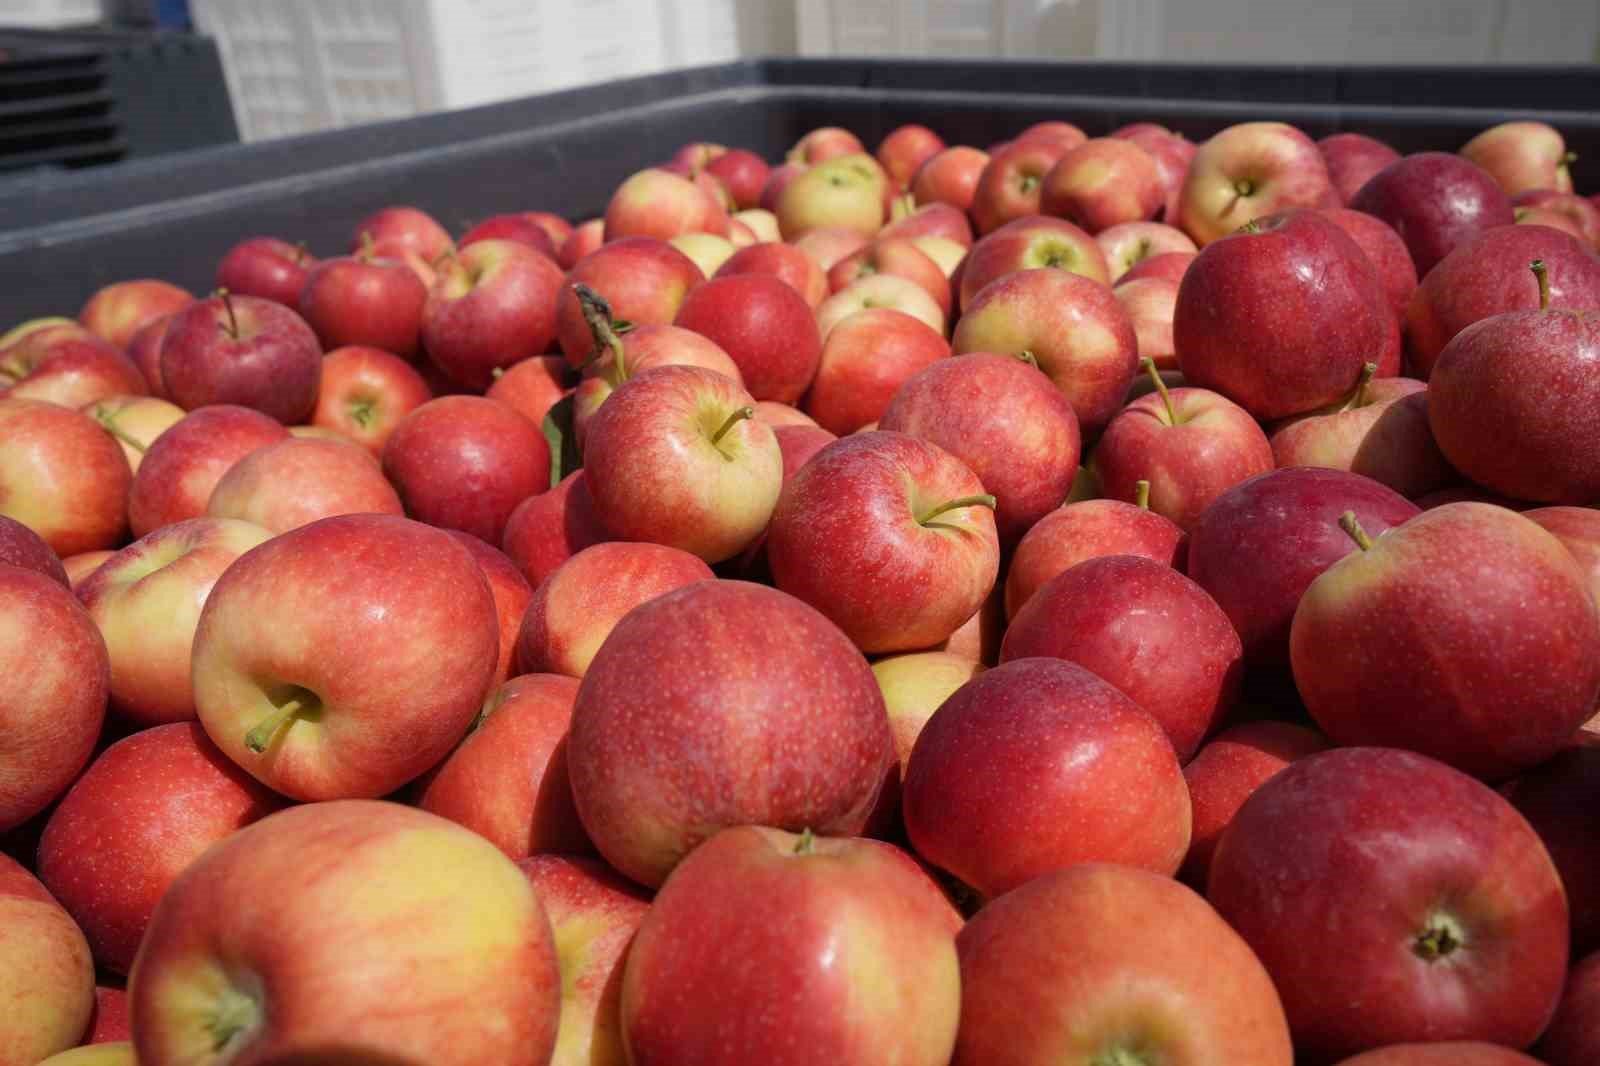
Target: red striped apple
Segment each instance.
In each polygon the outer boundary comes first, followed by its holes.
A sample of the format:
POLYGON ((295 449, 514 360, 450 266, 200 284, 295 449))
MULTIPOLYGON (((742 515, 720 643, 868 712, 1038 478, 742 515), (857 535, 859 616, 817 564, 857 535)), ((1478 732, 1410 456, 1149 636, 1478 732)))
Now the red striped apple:
POLYGON ((1325 162, 1315 143, 1299 130, 1282 122, 1247 122, 1226 128, 1200 145, 1190 165, 1182 192, 1178 224, 1203 248, 1253 220, 1292 209, 1325 206, 1333 192, 1325 162))
POLYGON ((47 890, 23 866, 0 853, 0 925, 7 933, 0 941, 0 999, 7 1007, 0 1015, 0 1044, 8 1063, 34 1064, 78 1045, 88 1027, 95 1001, 93 963, 83 933, 47 890))
POLYGON ((383 446, 399 421, 408 413, 432 398, 432 393, 423 377, 405 360, 376 348, 352 346, 329 351, 323 358, 317 404, 311 419, 314 425, 336 430, 365 447, 375 456, 381 456, 383 446))
POLYGON ((249 522, 276 535, 334 515, 366 513, 402 515, 401 500, 368 451, 351 441, 291 437, 260 448, 238 461, 218 482, 207 505, 207 516, 249 522))
POLYGON ((134 535, 139 538, 161 527, 204 515, 213 490, 233 464, 257 449, 288 438, 288 432, 280 423, 259 411, 232 405, 219 405, 194 410, 159 436, 146 452, 128 495, 127 512, 134 535))

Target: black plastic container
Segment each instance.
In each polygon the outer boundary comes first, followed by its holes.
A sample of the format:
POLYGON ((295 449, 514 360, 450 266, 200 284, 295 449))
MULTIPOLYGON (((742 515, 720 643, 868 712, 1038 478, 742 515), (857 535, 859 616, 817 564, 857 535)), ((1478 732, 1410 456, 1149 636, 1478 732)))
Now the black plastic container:
POLYGON ((1574 176, 1580 190, 1600 188, 1600 112, 1575 109, 1600 100, 1600 68, 1359 68, 835 60, 760 60, 645 77, 457 112, 271 142, 215 148, 58 176, 0 191, 0 324, 77 309, 97 287, 114 280, 155 275, 204 292, 223 253, 239 239, 262 234, 306 241, 318 255, 343 252, 359 219, 382 205, 407 202, 428 210, 455 232, 488 215, 510 210, 549 209, 575 219, 599 214, 615 185, 631 172, 664 159, 687 140, 710 140, 746 147, 774 159, 810 128, 828 124, 849 127, 871 145, 904 121, 928 123, 951 143, 992 144, 1043 118, 1072 120, 1094 136, 1133 121, 1158 121, 1199 140, 1234 122, 1281 118, 1317 137, 1344 130, 1370 133, 1402 150, 1455 149, 1480 130, 1501 120, 1539 118, 1559 127, 1578 156, 1574 176))

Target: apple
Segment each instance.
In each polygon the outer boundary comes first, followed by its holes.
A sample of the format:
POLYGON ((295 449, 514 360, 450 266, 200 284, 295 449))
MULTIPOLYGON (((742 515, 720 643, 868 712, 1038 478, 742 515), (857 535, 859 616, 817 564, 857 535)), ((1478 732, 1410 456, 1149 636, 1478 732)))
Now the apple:
POLYGON ((515 643, 523 616, 533 595, 533 589, 516 564, 501 550, 468 533, 450 529, 449 534, 471 554, 488 581, 495 606, 498 625, 498 656, 493 685, 504 685, 514 674, 515 643))
POLYGON ((567 387, 569 368, 564 358, 558 354, 526 358, 503 370, 498 369, 492 374, 493 382, 484 393, 487 397, 510 406, 537 425, 542 425, 545 417, 556 404, 573 390, 567 387))
POLYGON ((604 217, 607 241, 631 237, 648 237, 665 240, 684 233, 703 232, 727 235, 728 219, 722 205, 707 191, 691 179, 659 168, 651 168, 633 174, 617 187, 609 202, 604 217))
POLYGON ((626 1063, 620 1016, 624 964, 636 932, 650 908, 650 897, 596 860, 543 853, 517 863, 540 898, 549 917, 562 976, 561 1014, 552 1066, 622 1066, 626 1063))
POLYGON ((322 360, 317 403, 311 417, 312 424, 337 431, 367 449, 372 455, 381 456, 383 447, 399 422, 413 410, 432 398, 432 393, 421 374, 402 358, 373 347, 349 346, 328 352, 322 360))
POLYGON ((974 147, 959 145, 944 150, 930 157, 918 169, 911 180, 910 187, 916 203, 920 206, 932 203, 946 203, 964 212, 971 210, 981 176, 990 161, 989 154, 974 147))
MULTIPOLYGON (((1439 450, 1429 423, 1427 384, 1408 378, 1384 378, 1373 380, 1365 368, 1355 391, 1346 399, 1320 411, 1289 419, 1272 430, 1270 441, 1278 467, 1303 466, 1350 471, 1384 484, 1407 498, 1417 499, 1451 484, 1457 477, 1439 450)), ((1367 364, 1375 372, 1376 364, 1367 364)))
POLYGON ((1564 213, 1541 207, 1514 206, 1515 222, 1520 225, 1540 225, 1567 233, 1587 246, 1591 244, 1589 237, 1577 220, 1564 213))
POLYGON ((879 144, 875 156, 895 186, 903 188, 909 186, 916 172, 925 161, 946 148, 946 144, 936 133, 924 126, 916 124, 906 124, 895 128, 879 144))
POLYGON ((117 553, 109 549, 75 554, 60 561, 66 574, 69 586, 75 593, 89 577, 93 575, 104 563, 117 553))
POLYGON ((1554 756, 1592 713, 1600 693, 1600 617, 1584 571, 1554 536, 1516 513, 1488 504, 1463 502, 1436 507, 1373 540, 1352 515, 1339 520, 1362 549, 1334 564, 1308 587, 1295 613, 1289 642, 1296 687, 1317 724, 1340 745, 1379 744, 1418 751, 1487 780, 1503 779, 1554 756))
POLYGON ((1108 285, 1112 277, 1104 252, 1094 238, 1068 221, 1034 216, 1016 220, 982 237, 966 257, 958 290, 962 311, 969 311, 979 292, 993 282, 1018 271, 1047 268, 1064 270, 1108 285))
POLYGON ((1161 216, 1169 226, 1178 224, 1183 186, 1191 163, 1198 149, 1196 145, 1177 132, 1152 123, 1135 123, 1111 132, 1110 136, 1129 140, 1146 150, 1155 160, 1163 189, 1163 202, 1161 216))
POLYGON ((1009 222, 1043 213, 1041 206, 1046 179, 1066 150, 1059 142, 1048 139, 1019 140, 994 151, 980 176, 968 211, 979 234, 987 234, 1009 222))
POLYGON ((1584 507, 1545 507, 1525 511, 1523 515, 1557 537, 1587 573, 1597 602, 1600 602, 1600 510, 1584 507))
POLYGON ((1171 281, 1175 285, 1180 284, 1188 268, 1197 257, 1197 253, 1171 252, 1153 255, 1134 264, 1116 280, 1115 285, 1120 286, 1147 278, 1158 278, 1171 281))
POLYGON ((1339 226, 1311 210, 1258 217, 1236 234, 1211 241, 1185 273, 1174 314, 1174 341, 1186 384, 1219 391, 1259 419, 1273 419, 1303 413, 1334 402, 1353 389, 1363 366, 1390 343, 1395 324, 1375 268, 1360 248, 1339 226))
POLYGON ((754 399, 794 403, 800 399, 816 374, 821 351, 821 339, 812 309, 794 288, 775 277, 761 274, 738 274, 710 279, 690 292, 680 307, 674 325, 703 335, 723 350, 739 369, 742 383, 754 399))
POLYGON ((500 544, 511 512, 525 499, 545 489, 550 479, 550 447, 539 427, 510 407, 483 396, 444 396, 425 403, 400 419, 382 452, 383 472, 398 492, 408 515, 431 525, 468 532, 492 544, 500 544))
POLYGON ((1574 964, 1567 980, 1563 997, 1555 1015, 1536 1048, 1543 1062, 1553 1066, 1583 1066, 1594 1061, 1600 1050, 1600 977, 1600 953, 1594 953, 1574 964))
POLYGON ((865 153, 863 143, 851 132, 840 127, 821 127, 810 131, 797 141, 786 153, 786 162, 812 166, 836 157, 865 153))
POLYGON ((330 1054, 372 1063, 423 1061, 440 1066, 489 1062, 514 1066, 548 1063, 555 1043, 561 984, 549 923, 538 897, 516 866, 481 838, 433 815, 397 804, 357 800, 296 806, 269 816, 217 844, 179 876, 155 910, 128 987, 138 1061, 327 1061, 330 1054))
POLYGON ((43 400, 74 408, 115 395, 143 395, 147 390, 143 372, 119 350, 80 327, 69 324, 35 331, 0 353, 0 394, 17 399, 43 400))
POLYGON ((737 251, 719 267, 716 274, 717 278, 748 274, 769 274, 779 278, 797 291, 813 310, 829 295, 827 275, 817 261, 795 245, 779 243, 762 243, 737 251))
POLYGON ((55 579, 21 567, 0 563, 0 621, 6 638, 0 644, 0 746, 0 832, 19 826, 41 812, 63 792, 88 762, 105 716, 110 668, 105 643, 90 616, 68 590, 55 579))
POLYGON ((868 825, 872 836, 898 834, 900 827, 900 790, 915 741, 928 720, 949 697, 986 668, 983 663, 966 656, 945 651, 905 653, 883 657, 873 663, 872 670, 883 696, 893 736, 898 765, 891 774, 879 796, 878 808, 868 825))
POLYGON ((1059 144, 1064 150, 1068 150, 1084 142, 1087 138, 1083 130, 1074 124, 1058 120, 1048 120, 1031 124, 1015 137, 1013 143, 1035 141, 1041 141, 1059 144))
POLYGON ((272 538, 271 532, 257 525, 236 519, 202 517, 159 528, 109 558, 75 591, 105 640, 110 664, 110 695, 117 713, 127 722, 141 728, 195 719, 196 711, 191 680, 191 647, 201 611, 217 579, 239 556, 272 538))
POLYGON ((1453 466, 1476 483, 1516 499, 1563 504, 1583 504, 1600 500, 1600 380, 1593 372, 1600 355, 1600 321, 1583 312, 1549 309, 1547 268, 1542 260, 1533 260, 1533 273, 1539 278, 1540 308, 1499 313, 1464 328, 1441 351, 1429 382, 1429 422, 1440 449, 1453 466))
POLYGON ((236 462, 257 449, 287 438, 289 433, 279 422, 258 411, 234 405, 215 405, 194 410, 160 435, 146 452, 127 496, 127 515, 135 537, 141 537, 160 527, 203 515, 216 484, 236 462))
MULTIPOLYGON (((474 226, 462 236, 456 246, 458 251, 485 240, 507 240, 533 249, 553 262, 557 259, 557 245, 550 230, 530 213, 512 213, 492 216, 474 226)), ((562 240, 570 233, 570 226, 566 226, 562 234, 562 240)))
POLYGON ((567 737, 578 686, 576 679, 548 674, 528 674, 512 678, 496 690, 466 738, 442 763, 418 782, 416 805, 481 835, 513 860, 548 852, 593 852, 575 809, 568 770, 567 737))
POLYGON ((1539 209, 1555 216, 1563 216, 1568 224, 1576 227, 1580 239, 1591 247, 1600 250, 1600 206, 1580 196, 1548 189, 1533 189, 1516 195, 1512 201, 1519 222, 1524 222, 1523 209, 1539 209))
MULTIPOLYGON (((670 239, 669 243, 689 257, 708 279, 715 274, 717 270, 736 251, 736 241, 709 233, 694 232, 679 235, 670 239)), ((753 237, 741 243, 746 246, 754 243, 753 237)))
POLYGON ((730 219, 730 237, 736 248, 762 243, 782 242, 781 235, 776 215, 770 211, 759 207, 754 207, 734 213, 730 219))
POLYGON ((218 752, 196 722, 156 726, 114 743, 90 765, 51 814, 39 846, 39 878, 81 926, 98 965, 126 975, 158 900, 177 876, 213 844, 286 804, 284 800, 246 775, 218 752))
POLYGON ((498 654, 498 621, 489 583, 470 554, 445 532, 385 514, 332 517, 276 537, 234 561, 215 583, 201 613, 192 649, 194 696, 201 723, 223 753, 269 787, 301 801, 385 796, 440 761, 467 731, 491 686, 498 654), (281 622, 282 612, 314 600, 315 613, 296 613, 293 626, 281 622))
POLYGON ((30 872, 12 859, 0 853, 0 926, 7 934, 0 942, 0 996, 8 1006, 0 1017, 0 1047, 4 1047, 7 1063, 34 1064, 76 1046, 88 1027, 94 1004, 94 970, 88 943, 70 916, 30 872))
POLYGON ((494 371, 545 353, 555 335, 557 299, 565 277, 552 260, 525 245, 505 240, 481 240, 440 262, 439 279, 430 292, 422 316, 422 338, 431 359, 454 382, 473 391, 484 391, 494 382, 494 371))
POLYGON ((824 1059, 847 1066, 894 1062, 912 1066, 946 1066, 955 1042, 962 994, 954 939, 962 920, 934 882, 904 852, 878 841, 796 835, 760 825, 724 829, 701 846, 676 869, 646 912, 628 954, 621 995, 621 1021, 628 1062, 731 1066, 755 1062, 778 1066, 798 1066, 824 1059), (683 950, 685 936, 706 947, 701 951, 683 950), (773 988, 785 990, 779 1001, 772 999, 773 988), (860 994, 865 981, 874 994, 860 994))
POLYGON ((1589 815, 1600 796, 1600 739, 1581 731, 1571 743, 1549 760, 1507 783, 1501 790, 1535 830, 1549 852, 1564 886, 1571 916, 1573 954, 1583 956, 1600 948, 1600 862, 1596 861, 1600 830, 1589 815))
POLYGON ((1136 265, 1155 256, 1176 253, 1196 254, 1197 250, 1193 241, 1182 231, 1172 226, 1150 221, 1129 221, 1102 227, 1095 235, 1096 243, 1100 246, 1107 264, 1109 282, 1115 285, 1136 265))
POLYGON ((1299 1053, 1318 1062, 1404 1041, 1479 1040, 1523 1048, 1546 1026, 1560 996, 1567 957, 1567 908, 1557 874, 1537 836, 1510 804, 1483 784, 1425 756, 1386 748, 1353 748, 1306 755, 1267 781, 1241 806, 1215 849, 1207 898, 1259 956, 1279 991, 1299 1053))
POLYGON ((592 333, 572 286, 581 283, 600 293, 608 302, 616 318, 636 325, 671 324, 690 291, 706 279, 692 260, 664 241, 641 237, 610 241, 571 268, 557 303, 557 334, 561 349, 572 366, 583 366, 596 356, 592 333))
POLYGON ((1407 245, 1420 279, 1426 277, 1436 264, 1457 247, 1487 229, 1514 223, 1514 213, 1508 196, 1487 172, 1460 156, 1443 152, 1422 152, 1403 157, 1372 176, 1348 201, 1348 207, 1377 217, 1395 229, 1407 245))
POLYGON ((1001 662, 1045 656, 1073 662, 1118 688, 1162 726, 1180 763, 1188 760, 1236 702, 1242 675, 1242 645, 1229 618, 1201 586, 1169 566, 1142 556, 1095 557, 1079 563, 1043 584, 1012 617, 1001 648, 1001 662))
POLYGON ((1321 213, 1346 232, 1373 264, 1390 305, 1403 321, 1418 283, 1417 272, 1406 246, 1394 229, 1374 216, 1349 209, 1324 209, 1321 213))
POLYGON ((1178 876, 1198 891, 1204 891, 1218 841, 1243 803, 1268 780, 1295 761, 1330 747, 1329 741, 1314 729, 1283 721, 1254 720, 1228 728, 1204 744, 1183 771, 1193 805, 1193 831, 1191 845, 1178 876))
POLYGON ((1179 367, 1173 336, 1173 327, 1179 284, 1161 277, 1144 277, 1114 286, 1113 292, 1134 326, 1139 356, 1152 360, 1159 371, 1177 371, 1179 367))
POLYGON ((1460 149, 1460 155, 1484 169, 1510 197, 1534 189, 1549 189, 1569 194, 1573 187, 1569 166, 1576 156, 1567 151, 1562 134, 1546 123, 1534 121, 1504 122, 1478 134, 1460 149))
POLYGON ((1339 527, 1341 515, 1350 511, 1374 538, 1420 514, 1418 507, 1387 486, 1349 472, 1298 466, 1259 474, 1225 491, 1204 511, 1190 531, 1186 571, 1218 603, 1239 634, 1251 665, 1288 665, 1290 626, 1307 587, 1331 566, 1358 548, 1339 527))
POLYGON ((793 240, 810 230, 825 227, 845 228, 870 238, 881 229, 885 219, 885 194, 888 179, 876 160, 862 152, 829 157, 794 176, 779 193, 773 208, 784 240, 793 240))
POLYGON ((659 544, 619 542, 590 545, 566 561, 538 586, 526 611, 516 640, 518 664, 524 673, 544 672, 583 678, 596 653, 617 623, 635 607, 688 584, 715 577, 710 568, 697 556, 659 544))
POLYGON ((501 547, 532 586, 536 587, 564 561, 586 546, 611 539, 595 514, 587 477, 582 469, 570 474, 549 490, 530 497, 518 505, 507 520, 501 547))
MULTIPOLYGON (((761 401, 754 405, 754 417, 772 427, 774 431, 784 427, 805 427, 815 429, 821 428, 815 419, 793 406, 772 401, 761 401)), ((829 433, 830 438, 838 435, 829 433)))
POLYGON ((760 202, 762 192, 770 172, 768 164, 759 156, 748 150, 735 148, 727 150, 711 159, 704 166, 705 172, 718 178, 726 188, 735 205, 741 209, 755 208, 760 202))
POLYGON ((1316 144, 1297 128, 1280 122, 1248 122, 1228 127, 1200 145, 1192 161, 1182 190, 1178 225, 1202 247, 1229 235, 1250 221, 1296 208, 1321 207, 1332 192, 1328 171, 1316 144))
POLYGON ((38 1066, 137 1066, 132 1043, 126 1039, 112 1043, 101 1043, 93 1046, 88 1045, 59 1053, 41 1062, 38 1066))
POLYGON ((133 336, 146 324, 167 314, 182 310, 195 299, 187 291, 161 280, 141 279, 114 283, 97 290, 81 310, 77 319, 85 329, 120 351, 126 349, 133 336))
POLYGON ((893 397, 907 380, 951 355, 949 343, 925 323, 901 311, 882 308, 858 311, 838 321, 823 346, 817 373, 805 398, 805 409, 818 425, 835 435, 847 435, 881 418, 893 397))
MULTIPOLYGON (((85 1045, 119 1042, 126 1043, 130 1038, 125 982, 107 984, 102 981, 97 984, 95 991, 96 1002, 90 1029, 85 1038, 85 1045)), ((137 1066, 130 1060, 127 1066, 137 1066)))
POLYGON ((903 238, 915 241, 920 238, 938 238, 954 243, 964 250, 973 244, 973 233, 971 223, 965 211, 953 205, 937 201, 919 206, 909 194, 896 201, 891 220, 879 234, 879 240, 903 238))
POLYGON ((1041 518, 1061 505, 1071 488, 1080 457, 1080 430, 1070 403, 1053 382, 1028 361, 1009 354, 975 353, 934 363, 905 382, 882 413, 879 429, 905 433, 933 442, 966 464, 996 501, 994 517, 1000 544, 1010 548, 1041 518))
POLYGON ((863 310, 884 308, 901 311, 919 320, 942 337, 946 334, 947 319, 938 302, 921 286, 909 279, 890 274, 879 273, 862 277, 830 296, 816 309, 816 321, 822 340, 826 341, 833 327, 846 318, 863 310))
POLYGON ((131 470, 136 474, 146 452, 160 435, 183 418, 187 412, 168 401, 145 395, 116 395, 85 404, 80 410, 94 419, 120 443, 131 470))
POLYGON ((937 263, 913 244, 909 239, 899 238, 881 239, 835 264, 828 274, 830 290, 837 292, 862 278, 881 273, 907 278, 919 284, 938 304, 942 313, 948 317, 952 308, 952 294, 948 278, 937 263))
POLYGON ((554 249, 558 249, 574 232, 575 227, 559 215, 543 211, 521 212, 521 217, 528 219, 544 229, 554 249))
POLYGON ((880 693, 866 662, 843 634, 818 612, 779 590, 744 582, 698 581, 639 606, 619 622, 593 659, 578 692, 568 743, 573 795, 584 826, 602 855, 623 874, 647 886, 659 886, 683 857, 722 827, 750 824, 809 829, 823 836, 859 833, 894 760, 893 742, 880 693))
POLYGON ((1047 268, 1024 270, 1004 276, 984 287, 964 309, 953 336, 952 349, 958 356, 977 351, 1007 353, 1031 352, 1040 368, 1069 399, 1084 436, 1099 434, 1120 407, 1138 368, 1137 339, 1129 316, 1106 285, 1065 270, 1047 268))
POLYGON ((820 610, 866 653, 924 649, 943 641, 978 610, 994 584, 998 570, 999 547, 992 511, 996 502, 966 465, 937 445, 901 433, 869 432, 842 438, 812 457, 783 487, 768 532, 767 555, 777 586, 820 610))
POLYGON ((15 566, 38 573, 70 588, 69 576, 61 560, 37 533, 17 520, 0 515, 0 564, 15 566))
POLYGON ((303 243, 298 245, 274 238, 260 237, 245 240, 233 246, 218 265, 215 285, 236 295, 263 298, 293 309, 297 305, 307 277, 317 263, 303 243))
POLYGON ((429 285, 417 272, 398 259, 381 257, 369 246, 356 255, 324 260, 309 272, 296 309, 315 332, 325 351, 350 346, 374 347, 410 359, 418 353, 429 285))
POLYGON ((149 321, 130 339, 126 353, 139 369, 149 395, 164 399, 168 398, 160 370, 160 350, 165 338, 165 333, 178 313, 174 312, 149 321))
POLYGON ((400 205, 383 208, 366 217, 357 225, 351 241, 352 254, 371 248, 375 254, 398 259, 403 253, 411 252, 430 263, 453 251, 454 246, 447 230, 427 213, 416 207, 400 205))
POLYGON ((1067 218, 1094 234, 1120 224, 1150 221, 1163 209, 1167 193, 1156 159, 1136 142, 1122 138, 1106 137, 1089 139, 1060 156, 1043 180, 1039 205, 1040 213, 1067 218))
POLYGON ((766 180, 763 185, 758 205, 761 208, 775 213, 777 201, 783 190, 794 178, 808 169, 806 164, 787 161, 769 169, 766 180))
POLYGON ((558 247, 557 258, 558 265, 569 271, 581 260, 599 249, 604 243, 604 218, 595 218, 583 222, 575 226, 558 247))
POLYGON ((1331 185, 1341 204, 1348 204, 1364 184, 1378 172, 1401 158, 1400 154, 1386 143, 1361 133, 1345 132, 1325 137, 1316 142, 1329 174, 1331 185))
POLYGON ((399 515, 404 512, 399 497, 368 452, 350 441, 292 437, 262 447, 236 462, 218 482, 207 505, 207 516, 247 521, 276 535, 333 515, 367 513, 399 515))
POLYGON ((1158 389, 1129 403, 1108 425, 1093 453, 1090 465, 1106 496, 1125 501, 1134 499, 1139 481, 1149 482, 1149 507, 1188 532, 1221 494, 1249 478, 1275 468, 1270 443, 1247 411, 1218 393, 1205 389, 1185 387, 1169 390, 1148 359, 1142 363, 1158 389))
POLYGON ((1600 307, 1600 260, 1576 238, 1543 225, 1507 225, 1491 229, 1468 239, 1427 274, 1411 298, 1406 315, 1407 355, 1414 375, 1428 381, 1445 346, 1470 325, 1503 312, 1536 310, 1543 305, 1577 312, 1600 307), (1535 258, 1544 263, 1544 282, 1528 269, 1535 258))
POLYGON ((909 837, 918 854, 990 900, 1050 871, 1086 862, 1114 862, 1170 875, 1177 870, 1190 840, 1190 804, 1177 759, 1160 725, 1117 689, 1076 664, 1053 658, 1016 659, 976 676, 944 702, 923 727, 910 754, 902 790, 903 813, 909 837))
POLYGON ((194 302, 170 322, 161 347, 161 375, 166 393, 177 405, 191 411, 206 406, 229 404, 255 409, 287 425, 308 419, 315 407, 321 372, 322 350, 313 331, 295 311, 269 300, 220 292, 208 300, 194 302))
POLYGON ((1026 1066, 1046 1062, 1091 1066, 1154 1063, 1249 1063, 1253 1066, 1287 1066, 1295 1060, 1287 1020, 1271 979, 1248 945, 1192 890, 1148 871, 1090 862, 1047 874, 990 903, 963 928, 956 941, 961 962, 962 998, 959 1038, 951 1066, 1026 1066))
POLYGON ((90 417, 48 401, 0 397, 0 514, 27 525, 60 557, 122 544, 128 525, 129 489, 133 476, 119 443, 90 417))
POLYGON ((824 274, 841 260, 868 246, 873 239, 855 229, 829 226, 810 230, 790 243, 813 259, 824 274))

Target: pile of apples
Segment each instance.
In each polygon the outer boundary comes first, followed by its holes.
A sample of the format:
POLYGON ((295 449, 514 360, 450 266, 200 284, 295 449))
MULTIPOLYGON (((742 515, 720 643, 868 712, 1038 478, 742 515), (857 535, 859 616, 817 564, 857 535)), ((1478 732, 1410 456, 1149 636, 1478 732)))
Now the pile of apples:
POLYGON ((904 125, 871 153, 846 129, 812 131, 780 163, 704 142, 622 182, 603 216, 574 226, 546 212, 494 216, 458 238, 415 207, 377 211, 337 259, 262 237, 229 251, 205 299, 154 279, 107 286, 73 319, 39 318, 0 336, 0 1066, 127 1064, 1159 1066, 1594 1066, 1600 1054, 1600 401, 1600 204, 1574 194, 1561 134, 1532 121, 1494 126, 1457 151, 1405 155, 1355 132, 1316 141, 1280 122, 1233 125, 1200 144, 1146 123, 1094 138, 1051 121, 983 151, 904 125))

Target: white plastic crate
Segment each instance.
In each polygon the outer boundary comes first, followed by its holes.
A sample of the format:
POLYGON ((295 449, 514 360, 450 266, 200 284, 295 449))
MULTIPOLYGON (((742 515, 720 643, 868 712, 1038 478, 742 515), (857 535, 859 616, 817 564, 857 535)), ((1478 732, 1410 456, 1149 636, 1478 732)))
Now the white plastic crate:
POLYGON ((53 29, 95 22, 102 18, 101 0, 0 0, 0 27, 15 27, 35 29, 53 29))

